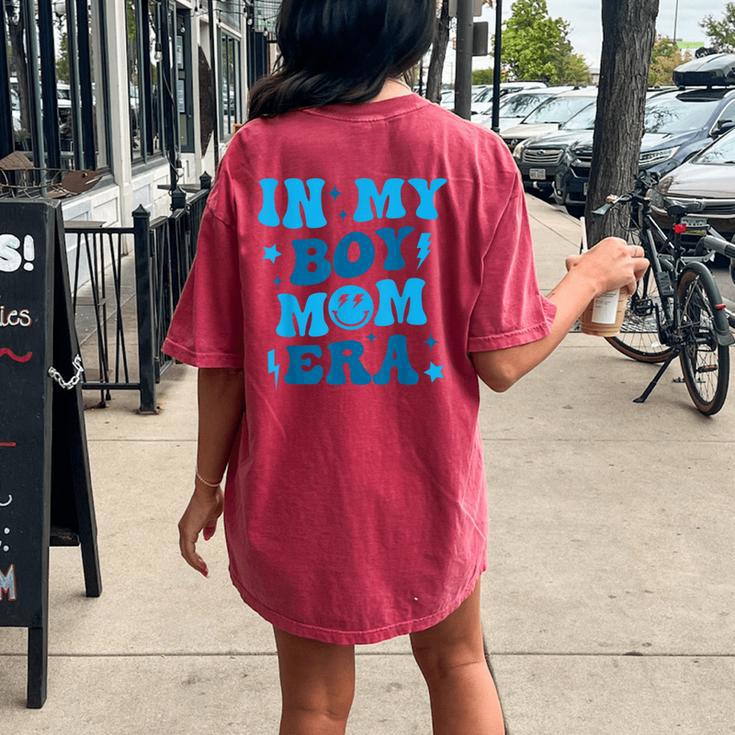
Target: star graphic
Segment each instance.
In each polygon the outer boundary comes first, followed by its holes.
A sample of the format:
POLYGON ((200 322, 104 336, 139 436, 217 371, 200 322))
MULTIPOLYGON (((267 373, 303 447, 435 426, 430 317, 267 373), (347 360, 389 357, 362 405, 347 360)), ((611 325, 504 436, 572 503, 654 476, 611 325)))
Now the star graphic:
POLYGON ((282 255, 278 250, 277 245, 273 245, 269 247, 264 247, 264 259, 269 260, 273 263, 275 263, 276 259, 282 255))
POLYGON ((367 339, 372 342, 375 340, 375 336, 372 334, 371 334, 367 336, 367 339))
POLYGON ((340 214, 339 216, 344 220, 347 216, 347 213, 343 210, 340 214))
POLYGON ((430 337, 425 341, 431 350, 438 342, 430 334, 430 337))
POLYGON ((275 284, 278 285, 281 283, 281 279, 278 277, 276 277, 274 281, 275 284))
POLYGON ((337 189, 336 185, 330 193, 330 197, 331 195, 335 201, 341 194, 341 192, 337 189))
POLYGON ((432 384, 436 379, 445 377, 442 375, 443 367, 444 366, 436 365, 432 362, 430 362, 430 367, 425 372, 431 379, 432 384))

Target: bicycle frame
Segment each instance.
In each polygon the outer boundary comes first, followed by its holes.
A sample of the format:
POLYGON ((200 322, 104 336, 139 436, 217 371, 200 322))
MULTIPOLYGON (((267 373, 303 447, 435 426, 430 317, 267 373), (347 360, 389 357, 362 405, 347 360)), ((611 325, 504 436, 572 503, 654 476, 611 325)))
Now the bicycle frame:
MULTIPOLYGON (((650 214, 650 201, 642 196, 635 196, 632 202, 636 207, 637 222, 631 213, 631 220, 638 229, 645 254, 651 265, 650 269, 656 283, 661 303, 663 315, 657 310, 657 325, 661 343, 671 347, 676 347, 684 342, 681 333, 679 298, 676 286, 684 268, 689 267, 706 269, 705 263, 711 256, 711 252, 704 255, 685 256, 681 243, 681 235, 677 233, 673 241, 669 239, 650 214), (659 252, 658 244, 673 250, 670 261, 664 256, 668 254, 659 252), (665 268, 661 263, 669 263, 671 268, 665 268)), ((715 328, 719 345, 729 345, 733 343, 733 337, 730 331, 727 315, 719 311, 714 314, 715 328)), ((642 297, 646 297, 647 284, 642 297)))
MULTIPOLYGON (((669 238, 651 216, 651 200, 645 195, 656 181, 641 174, 636 180, 636 189, 622 196, 608 196, 606 204, 593 212, 597 216, 605 216, 613 207, 626 206, 630 230, 638 232, 644 253, 650 265, 642 280, 642 293, 638 293, 639 286, 631 298, 630 308, 639 316, 648 317, 655 311, 659 344, 667 346, 661 366, 642 394, 634 399, 634 403, 644 403, 675 358, 680 358, 685 369, 684 382, 698 409, 709 416, 721 409, 727 393, 727 383, 723 383, 724 393, 718 377, 717 392, 709 404, 693 386, 692 366, 685 361, 690 354, 686 351, 691 344, 700 345, 700 334, 692 329, 682 311, 688 307, 688 302, 680 304, 683 278, 687 278, 686 292, 690 295, 696 287, 708 292, 713 324, 708 331, 710 339, 704 343, 711 347, 712 339, 716 340, 716 349, 721 350, 735 343, 735 336, 730 332, 726 308, 712 275, 705 264, 717 251, 733 259, 735 249, 721 239, 711 227, 707 227, 708 236, 703 237, 697 245, 694 255, 687 255, 687 249, 682 245, 683 221, 690 209, 677 205, 667 210, 676 220, 674 238, 669 238), (656 303, 648 294, 651 273, 657 286, 660 303, 656 303), (688 272, 694 273, 694 280, 687 277, 688 272)), ((726 359, 726 371, 730 362, 726 359)))

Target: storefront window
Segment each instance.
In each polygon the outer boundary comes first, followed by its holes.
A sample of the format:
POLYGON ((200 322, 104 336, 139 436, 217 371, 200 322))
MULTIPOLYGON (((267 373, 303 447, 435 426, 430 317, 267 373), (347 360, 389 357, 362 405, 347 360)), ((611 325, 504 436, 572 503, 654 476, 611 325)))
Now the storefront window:
POLYGON ((175 54, 177 110, 179 117, 179 140, 181 151, 188 152, 193 152, 193 114, 191 68, 191 14, 187 11, 177 11, 176 20, 175 54))
POLYGON ((105 25, 102 10, 102 5, 89 0, 88 7, 92 32, 90 55, 91 69, 91 100, 92 104, 91 117, 93 124, 93 138, 97 169, 109 166, 108 150, 109 146, 107 123, 109 117, 106 110, 107 104, 107 70, 106 49, 104 43, 104 33, 105 25))
POLYGON ((66 1, 54 2, 54 36, 56 84, 57 92, 56 99, 59 137, 60 167, 69 169, 82 167, 79 155, 81 132, 81 101, 78 94, 72 94, 72 88, 77 89, 79 85, 79 51, 77 47, 76 20, 76 8, 72 5, 70 14, 66 1))
POLYGON ((10 85, 13 143, 14 150, 26 152, 31 160, 33 157, 33 114, 32 85, 29 64, 29 55, 26 43, 26 17, 19 0, 1 0, 4 4, 5 38, 10 85))
POLYGON ((139 45, 136 0, 126 0, 127 57, 128 61, 129 111, 130 115, 131 153, 133 161, 143 157, 142 143, 143 135, 141 127, 143 121, 141 111, 141 82, 139 70, 139 45))
POLYGON ((241 10, 237 3, 230 0, 220 0, 214 5, 220 22, 223 22, 227 24, 235 30, 239 29, 241 20, 241 10))
POLYGON ((147 64, 149 76, 150 100, 149 151, 152 154, 162 151, 162 111, 161 74, 160 63, 162 54, 159 37, 159 30, 158 3, 148 1, 148 22, 148 52, 144 63, 147 64))
POLYGON ((7 60, 9 100, 0 99, 0 106, 9 105, 12 119, 12 144, 3 139, 2 148, 24 151, 37 167, 52 169, 100 169, 108 166, 108 140, 105 119, 107 95, 104 35, 103 0, 53 0, 35 5, 36 13, 29 24, 26 15, 27 5, 20 0, 0 0, 0 30, 7 60), (29 48, 29 37, 33 40, 38 58, 34 58, 29 48))
POLYGON ((235 124, 241 121, 241 88, 240 65, 240 41, 226 32, 220 32, 220 63, 219 67, 221 111, 220 124, 220 132, 223 139, 228 139, 234 132, 235 124))
POLYGON ((131 142, 131 154, 133 161, 146 159, 162 154, 162 116, 161 63, 162 55, 160 37, 160 27, 159 4, 150 0, 126 0, 127 43, 131 142))

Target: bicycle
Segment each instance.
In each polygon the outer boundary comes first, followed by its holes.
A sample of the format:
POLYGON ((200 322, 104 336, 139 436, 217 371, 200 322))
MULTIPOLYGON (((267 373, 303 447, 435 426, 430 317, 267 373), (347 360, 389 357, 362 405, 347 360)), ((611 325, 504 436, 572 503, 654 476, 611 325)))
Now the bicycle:
POLYGON ((735 328, 735 314, 727 309, 714 278, 705 264, 716 252, 735 260, 735 247, 720 236, 704 219, 694 221, 688 216, 701 211, 701 203, 671 203, 666 210, 675 223, 673 240, 666 235, 653 218, 648 192, 658 181, 657 177, 644 173, 638 176, 634 190, 622 196, 611 195, 603 206, 592 213, 601 218, 614 208, 624 206, 629 208, 631 226, 629 239, 642 246, 651 265, 638 284, 637 290, 630 298, 620 335, 605 339, 623 354, 642 363, 661 363, 661 367, 642 394, 633 402, 644 403, 672 362, 679 357, 687 390, 696 408, 704 415, 713 415, 720 411, 727 397, 730 369, 729 348, 735 341, 731 328, 735 328), (682 241, 682 235, 689 230, 690 234, 703 235, 692 252, 682 241), (695 225, 690 231, 688 223, 695 225))

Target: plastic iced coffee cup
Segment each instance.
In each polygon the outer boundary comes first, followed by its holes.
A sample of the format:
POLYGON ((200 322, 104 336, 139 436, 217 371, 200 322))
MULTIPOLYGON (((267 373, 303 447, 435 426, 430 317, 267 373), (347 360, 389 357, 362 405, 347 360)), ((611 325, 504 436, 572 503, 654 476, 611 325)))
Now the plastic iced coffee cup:
POLYGON ((582 315, 580 320, 582 332, 591 336, 610 337, 620 333, 625 316, 629 296, 626 289, 620 289, 601 294, 592 301, 582 315))
MULTIPOLYGON (((608 337, 614 336, 620 333, 625 317, 627 306, 630 297, 625 287, 601 294, 594 299, 583 313, 580 319, 581 332, 593 336, 608 337)), ((586 226, 584 217, 580 218, 582 238, 582 252, 586 252, 588 248, 586 226)))

